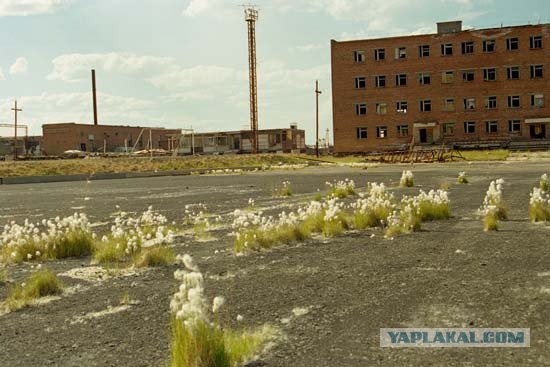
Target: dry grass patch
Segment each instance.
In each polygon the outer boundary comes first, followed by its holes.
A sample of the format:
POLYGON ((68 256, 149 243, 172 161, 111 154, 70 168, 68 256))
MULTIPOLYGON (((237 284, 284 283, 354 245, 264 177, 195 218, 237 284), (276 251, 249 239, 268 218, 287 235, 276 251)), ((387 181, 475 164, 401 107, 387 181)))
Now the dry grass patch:
POLYGON ((8 295, 4 304, 8 310, 13 311, 26 307, 33 303, 37 299, 43 297, 61 294, 63 290, 63 285, 54 273, 48 269, 44 269, 31 274, 27 280, 22 284, 17 284, 11 287, 8 291, 8 295))

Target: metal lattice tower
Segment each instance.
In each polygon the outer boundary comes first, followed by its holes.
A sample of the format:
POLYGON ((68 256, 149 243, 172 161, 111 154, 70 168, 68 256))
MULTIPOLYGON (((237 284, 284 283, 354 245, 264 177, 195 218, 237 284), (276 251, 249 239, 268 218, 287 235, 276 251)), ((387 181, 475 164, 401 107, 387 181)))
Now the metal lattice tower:
POLYGON ((244 7, 245 17, 248 27, 249 72, 250 104, 250 125, 252 136, 252 153, 258 153, 258 110, 257 77, 256 45, 255 26, 259 16, 259 11, 254 6, 248 5, 244 7))

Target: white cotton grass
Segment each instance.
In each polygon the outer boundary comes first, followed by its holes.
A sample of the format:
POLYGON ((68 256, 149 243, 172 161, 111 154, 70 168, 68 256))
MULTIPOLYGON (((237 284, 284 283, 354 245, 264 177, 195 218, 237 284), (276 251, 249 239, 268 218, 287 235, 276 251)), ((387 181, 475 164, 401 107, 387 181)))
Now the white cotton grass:
POLYGON ((469 182, 467 177, 466 172, 462 171, 458 174, 457 182, 460 184, 468 184, 469 182))
POLYGON ((549 183, 548 176, 546 173, 542 175, 541 176, 539 183, 539 187, 542 192, 548 192, 549 190, 549 183))
POLYGON ((402 175, 400 181, 400 186, 403 187, 413 187, 414 185, 414 176, 412 171, 408 170, 404 170, 402 173, 402 175))
POLYGON ((290 181, 284 181, 283 183, 282 181, 282 186, 280 190, 279 191, 279 196, 288 197, 288 196, 292 196, 293 194, 290 181))
POLYGON ((351 204, 353 212, 352 216, 354 229, 363 229, 370 227, 384 226, 387 219, 394 210, 396 206, 396 202, 393 194, 387 191, 386 186, 382 183, 368 183, 367 188, 368 193, 351 204))
POLYGON ((355 186, 355 182, 347 178, 346 179, 332 182, 325 182, 328 189, 327 197, 331 198, 336 197, 341 199, 349 196, 350 195, 356 195, 355 186))
POLYGON ((498 230, 499 225, 499 221, 507 218, 507 214, 502 195, 502 186, 504 183, 504 179, 498 179, 491 182, 488 189, 482 206, 478 209, 478 213, 484 224, 484 230, 489 231, 498 230))
POLYGON ((540 188, 534 188, 530 195, 529 207, 528 211, 529 217, 533 222, 539 222, 550 221, 550 195, 548 194, 540 188))

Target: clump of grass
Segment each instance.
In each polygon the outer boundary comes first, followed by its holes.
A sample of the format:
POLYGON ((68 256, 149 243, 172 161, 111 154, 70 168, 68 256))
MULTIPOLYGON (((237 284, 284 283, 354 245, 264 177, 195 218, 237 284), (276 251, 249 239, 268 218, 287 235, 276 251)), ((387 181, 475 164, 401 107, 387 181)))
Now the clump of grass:
POLYGON ((5 284, 8 280, 9 278, 8 273, 6 269, 1 269, 0 272, 0 285, 5 284))
POLYGON ((5 305, 11 312, 28 306, 35 300, 42 297, 53 295, 57 295, 63 292, 63 284, 51 270, 45 269, 31 274, 24 284, 20 285, 18 284, 9 289, 5 305))
POLYGON ((482 215, 482 219, 484 227, 484 231, 494 231, 498 230, 500 221, 500 217, 498 211, 499 211, 497 207, 492 205, 488 205, 481 211, 482 215))
POLYGON ((312 199, 313 200, 319 202, 321 202, 323 200, 323 196, 320 192, 319 189, 314 195, 312 199))
POLYGON ((353 209, 352 218, 353 227, 357 229, 364 229, 370 227, 384 226, 386 220, 394 210, 395 204, 395 199, 391 193, 387 192, 384 184, 370 183, 367 185, 368 191, 368 196, 361 198, 351 205, 353 209))
POLYGON ((507 214, 502 197, 502 184, 505 182, 501 179, 499 179, 491 182, 483 203, 478 212, 483 222, 485 231, 491 231, 498 230, 500 220, 503 220, 507 218, 507 214))
POLYGON ((388 224, 385 233, 385 237, 389 238, 393 238, 397 235, 405 233, 409 233, 420 230, 421 226, 421 221, 420 214, 417 207, 413 206, 412 201, 405 203, 399 211, 395 211, 388 217, 387 222, 388 224))
POLYGON ((284 181, 282 184, 282 186, 278 193, 280 195, 278 196, 287 197, 292 196, 293 194, 289 181, 284 181))
POLYGON ((403 187, 413 187, 414 185, 414 176, 411 170, 406 170, 404 171, 403 172, 400 181, 400 186, 403 187))
POLYGON ((457 182, 460 184, 468 184, 469 182, 466 175, 466 172, 462 171, 458 174, 457 182))
POLYGON ((421 190, 419 195, 414 198, 416 202, 415 205, 418 209, 419 214, 422 221, 442 220, 450 218, 450 201, 446 190, 431 190, 427 194, 421 190))
POLYGON ((450 190, 448 189, 452 186, 451 185, 447 180, 445 180, 441 182, 439 186, 439 189, 444 190, 450 190))
POLYGON ((173 250, 169 247, 161 245, 150 247, 142 249, 141 253, 137 255, 134 259, 134 265, 137 267, 158 267, 170 264, 174 262, 175 258, 175 254, 173 250))
POLYGON ((355 181, 347 179, 339 181, 333 183, 329 182, 325 182, 328 187, 327 197, 332 198, 338 198, 340 199, 345 198, 351 195, 356 195, 355 186, 355 181))
POLYGON ((126 291, 121 295, 120 299, 119 304, 123 306, 127 306, 131 304, 131 298, 128 291, 126 291))
POLYGON ((547 193, 546 195, 541 188, 534 188, 532 193, 530 195, 530 199, 528 212, 530 218, 533 222, 537 222, 550 221, 550 197, 547 193))
POLYGON ((549 185, 548 176, 547 174, 543 174, 540 179, 539 184, 540 191, 547 192, 549 191, 549 185))

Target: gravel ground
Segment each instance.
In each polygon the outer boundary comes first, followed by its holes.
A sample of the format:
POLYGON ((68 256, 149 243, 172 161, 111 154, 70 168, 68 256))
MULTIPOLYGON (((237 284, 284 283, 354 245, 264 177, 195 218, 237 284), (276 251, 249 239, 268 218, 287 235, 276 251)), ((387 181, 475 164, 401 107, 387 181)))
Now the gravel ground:
MULTIPOLYGON (((282 332, 272 348, 259 356, 254 366, 550 366, 550 224, 531 224, 527 217, 528 195, 542 173, 549 171, 548 163, 488 163, 470 164, 379 166, 367 170, 343 167, 322 167, 291 171, 276 171, 238 175, 176 177, 8 186, 0 186, 0 224, 68 215, 76 211, 86 212, 100 230, 108 224, 117 204, 122 210, 140 212, 152 205, 171 220, 181 220, 185 204, 205 203, 211 212, 230 222, 232 210, 247 207, 248 198, 254 198, 257 206, 273 212, 295 208, 325 186, 327 180, 350 178, 363 190, 367 181, 384 181, 398 195, 439 187, 444 182, 451 182, 452 219, 424 224, 422 231, 386 240, 380 230, 352 232, 331 239, 315 238, 304 242, 238 257, 231 252, 232 240, 227 229, 214 231, 215 240, 206 241, 187 236, 177 239, 176 252, 192 254, 206 277, 207 295, 225 295, 227 304, 222 313, 222 324, 233 326, 258 326, 269 322, 282 332), (379 330, 383 327, 531 327, 531 348, 498 348, 392 349, 379 347, 379 330), (497 232, 485 233, 475 215, 491 179, 505 178, 504 195, 510 217, 497 232), (417 187, 405 189, 395 188, 403 169, 413 169, 417 187), (295 194, 289 198, 275 198, 272 193, 288 179, 295 194), (454 185, 460 170, 468 171, 470 185, 454 185), (238 313, 245 318, 240 324, 235 320, 238 313)), ((169 354, 169 298, 178 286, 172 275, 177 266, 138 271, 116 272, 90 266, 90 259, 72 259, 44 264, 59 275, 69 290, 59 298, 33 307, 0 316, 0 366, 163 366, 169 354), (123 293, 128 293, 132 301, 129 306, 118 306, 123 293)), ((8 267, 12 281, 22 281, 30 271, 29 264, 8 267)), ((0 295, 5 292, 6 284, 0 284, 0 295)))

